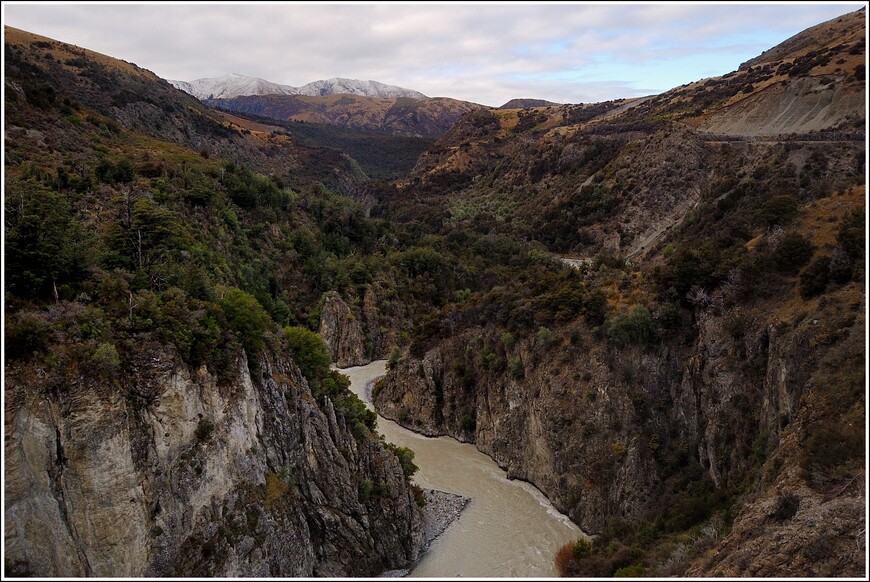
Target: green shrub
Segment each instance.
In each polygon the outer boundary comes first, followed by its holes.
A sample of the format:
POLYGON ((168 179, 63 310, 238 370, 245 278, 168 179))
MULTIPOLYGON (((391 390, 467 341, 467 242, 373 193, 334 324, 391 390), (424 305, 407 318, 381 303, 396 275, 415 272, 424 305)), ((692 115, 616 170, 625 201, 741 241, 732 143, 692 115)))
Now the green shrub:
POLYGON ((509 332, 505 332, 501 334, 501 341, 507 351, 513 348, 516 342, 514 336, 509 332))
POLYGON ((410 448, 398 446, 391 443, 385 443, 385 448, 393 453, 398 459, 404 475, 408 479, 417 472, 418 468, 413 461, 415 454, 410 448))
POLYGON ((237 335, 248 356, 249 364, 255 365, 256 359, 263 347, 263 334, 271 324, 271 319, 266 311, 253 296, 237 288, 224 288, 218 289, 221 296, 218 302, 226 317, 227 324, 237 335))
POLYGON ((642 577, 646 575, 646 569, 642 565, 638 564, 633 564, 633 565, 617 569, 613 576, 619 578, 617 577, 622 577, 635 578, 642 577))
POLYGON ((605 327, 605 331, 611 342, 618 346, 624 346, 630 344, 646 344, 651 340, 654 330, 652 317, 647 308, 641 305, 635 305, 629 312, 616 315, 607 320, 605 327))
POLYGON ((310 384, 313 391, 317 392, 325 388, 329 375, 331 359, 327 346, 319 335, 305 328, 297 326, 288 326, 284 330, 289 349, 295 362, 310 384))
POLYGON ((402 358, 402 354, 401 350, 398 346, 394 346, 391 351, 389 357, 387 364, 387 369, 392 370, 395 366, 399 364, 402 358))
POLYGON ((91 359, 101 373, 106 374, 110 374, 116 370, 120 365, 120 359, 116 347, 110 343, 100 343, 94 353, 91 359))
POLYGON ((590 540, 585 538, 581 538, 571 547, 571 554, 576 561, 590 556, 593 550, 593 546, 590 540))
POLYGON ((524 366, 522 362, 519 358, 512 358, 509 362, 508 366, 510 373, 512 377, 518 380, 523 378, 525 371, 524 366))
POLYGON ((536 333, 535 337, 537 345, 543 347, 547 347, 552 343, 553 339, 553 335, 551 331, 547 327, 541 326, 536 333))

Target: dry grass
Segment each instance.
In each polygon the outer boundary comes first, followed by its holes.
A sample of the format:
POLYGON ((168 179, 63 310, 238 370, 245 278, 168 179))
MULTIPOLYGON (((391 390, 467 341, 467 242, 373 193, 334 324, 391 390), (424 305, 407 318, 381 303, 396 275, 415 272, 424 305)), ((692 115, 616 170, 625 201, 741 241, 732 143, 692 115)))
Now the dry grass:
POLYGON ((865 197, 865 186, 861 185, 812 202, 801 209, 798 219, 798 231, 809 237, 816 250, 832 249, 837 243, 837 234, 840 223, 852 210, 860 208, 864 205, 865 197))

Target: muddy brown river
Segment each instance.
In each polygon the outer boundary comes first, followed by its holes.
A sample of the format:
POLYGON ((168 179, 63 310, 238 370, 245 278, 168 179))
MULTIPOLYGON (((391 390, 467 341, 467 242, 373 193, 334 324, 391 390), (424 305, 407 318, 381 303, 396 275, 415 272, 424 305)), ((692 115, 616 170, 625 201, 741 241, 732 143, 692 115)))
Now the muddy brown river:
MULTIPOLYGON (((419 561, 409 576, 434 578, 467 576, 480 577, 548 577, 557 575, 553 561, 555 553, 562 545, 583 536, 581 530, 564 515, 558 512, 540 491, 529 483, 508 480, 504 471, 471 444, 461 443, 449 437, 429 438, 406 429, 378 415, 378 432, 384 435, 387 441, 413 449, 419 470, 412 480, 422 487, 455 493, 472 498, 471 502, 462 514, 432 545, 430 549, 419 561)), ((386 361, 381 360, 367 365, 339 370, 351 378, 351 389, 371 408, 371 404, 365 390, 366 383, 384 374, 386 361)))

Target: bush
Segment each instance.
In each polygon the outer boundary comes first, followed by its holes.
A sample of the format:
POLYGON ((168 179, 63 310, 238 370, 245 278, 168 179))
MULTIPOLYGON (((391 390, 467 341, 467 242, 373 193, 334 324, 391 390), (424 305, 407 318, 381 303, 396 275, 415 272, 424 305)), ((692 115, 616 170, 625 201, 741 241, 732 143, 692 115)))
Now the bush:
POLYGON ((51 328, 39 313, 25 312, 10 317, 6 322, 5 329, 5 348, 7 356, 11 358, 31 356, 31 354, 45 350, 52 338, 51 328))
POLYGON ((863 428, 848 428, 835 421, 821 427, 813 432, 807 440, 799 461, 803 478, 817 490, 825 492, 841 484, 854 475, 861 468, 864 458, 865 442, 863 428))
POLYGON ((541 326, 536 333, 536 344, 542 347, 548 347, 552 343, 553 339, 553 334, 547 327, 541 326))
POLYGON ((592 554, 592 544, 587 538, 581 538, 572 546, 571 553, 574 559, 579 560, 588 557, 592 554))
POLYGON ((826 256, 821 256, 812 261, 800 274, 800 291, 801 295, 804 299, 808 299, 816 295, 823 293, 829 281, 830 275, 830 258, 826 256))
POLYGON ((302 373, 307 379, 313 390, 319 389, 327 379, 331 362, 331 358, 326 345, 319 335, 305 328, 296 326, 289 326, 284 329, 289 349, 294 360, 302 373))
POLYGON ((524 366, 522 362, 519 358, 514 358, 509 361, 508 367, 512 377, 518 380, 523 378, 525 373, 524 366))
POLYGON ((266 311, 253 296, 237 288, 222 288, 222 297, 218 302, 226 317, 228 327, 236 333, 249 359, 249 364, 255 365, 256 359, 263 347, 263 334, 271 324, 271 319, 266 311))
POLYGON ((91 359, 101 373, 106 374, 110 374, 116 370, 120 364, 120 359, 116 347, 110 343, 100 343, 94 353, 91 359))
POLYGON ((645 344, 649 342, 653 335, 654 330, 652 317, 647 308, 641 305, 635 305, 628 313, 615 315, 606 321, 605 331, 611 342, 618 346, 624 346, 632 343, 639 344, 645 344))
POLYGON ((800 498, 793 494, 789 494, 787 495, 779 495, 776 508, 771 516, 775 521, 783 521, 791 519, 797 512, 800 506, 800 498))
POLYGON ((573 569, 574 564, 572 551, 573 547, 573 544, 569 543, 562 546, 557 552, 555 558, 555 563, 558 574, 562 577, 567 577, 575 575, 573 569))
POLYGON ((398 346, 394 346, 391 351, 389 357, 387 364, 387 369, 391 370, 400 363, 402 356, 402 352, 398 346))
POLYGON ((637 578, 645 576, 646 572, 645 568, 639 564, 633 564, 633 565, 617 569, 613 576, 618 578, 619 577, 637 578))
POLYGON ((773 251, 772 256, 774 264, 778 270, 788 273, 793 273, 808 262, 812 255, 813 251, 813 247, 809 240, 800 234, 796 233, 788 233, 779 242, 773 251))
POLYGON ((405 477, 409 478, 417 472, 418 468, 413 461, 415 454, 410 448, 398 446, 391 443, 386 443, 385 448, 393 453, 398 459, 405 477))
POLYGON ((199 442, 203 442, 207 441, 211 436, 214 430, 215 426, 213 422, 204 418, 199 420, 197 427, 195 431, 195 435, 199 442))

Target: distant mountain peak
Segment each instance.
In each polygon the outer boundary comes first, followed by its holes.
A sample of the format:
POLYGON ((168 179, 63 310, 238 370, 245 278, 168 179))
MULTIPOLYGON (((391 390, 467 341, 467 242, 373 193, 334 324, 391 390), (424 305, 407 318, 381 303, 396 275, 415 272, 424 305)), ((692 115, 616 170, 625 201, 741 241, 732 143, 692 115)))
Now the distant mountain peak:
POLYGON ((234 73, 230 73, 219 77, 198 79, 190 81, 167 80, 175 87, 190 94, 199 99, 228 99, 243 96, 281 95, 325 96, 342 93, 371 97, 393 98, 402 97, 422 99, 427 97, 420 92, 371 80, 363 81, 338 77, 325 80, 320 80, 298 87, 274 83, 261 78, 251 77, 234 73))

